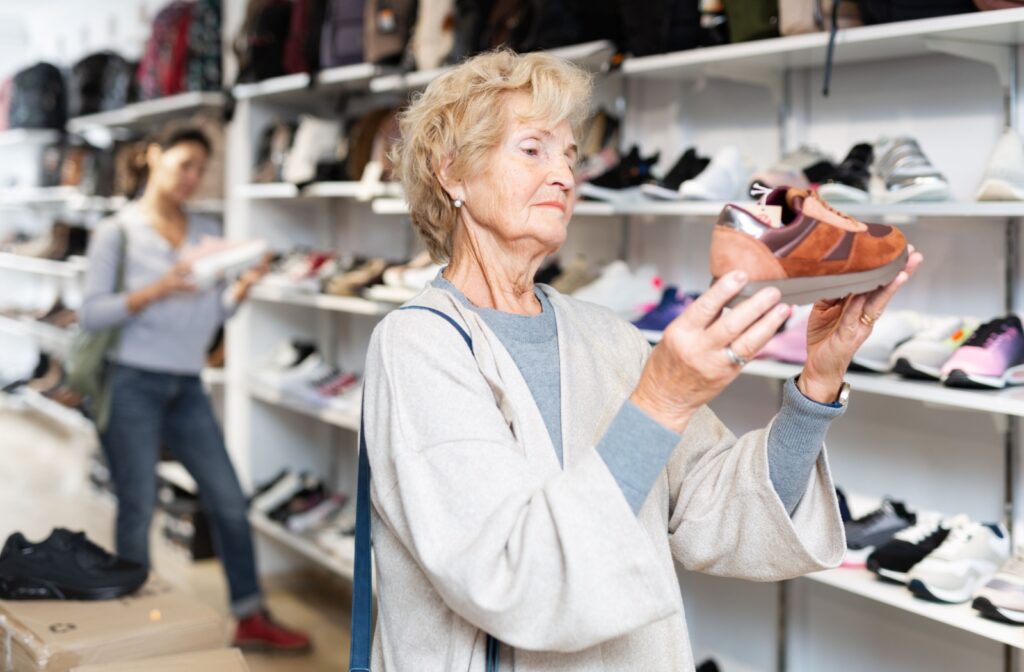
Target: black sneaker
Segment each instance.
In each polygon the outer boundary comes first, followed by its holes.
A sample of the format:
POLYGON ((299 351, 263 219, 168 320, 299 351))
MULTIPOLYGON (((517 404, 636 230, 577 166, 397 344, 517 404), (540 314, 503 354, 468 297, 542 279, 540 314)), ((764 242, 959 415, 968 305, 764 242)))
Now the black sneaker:
POLYGON ((652 168, 660 158, 659 152, 645 159, 640 156, 639 147, 634 145, 626 156, 622 157, 618 164, 592 180, 580 185, 579 192, 582 196, 599 200, 613 202, 641 199, 639 187, 652 180, 652 168))
POLYGON ((0 554, 0 599, 17 600, 98 600, 113 599, 132 593, 143 585, 148 577, 148 569, 143 565, 111 554, 87 539, 84 533, 56 528, 45 541, 36 544, 28 542, 21 533, 14 533, 7 540, 0 554))
POLYGON ((896 533, 916 523, 916 515, 908 510, 902 502, 889 499, 885 499, 880 507, 874 511, 860 518, 845 523, 847 542, 847 547, 852 550, 860 550, 870 546, 879 546, 893 539, 896 533))
POLYGON ((672 168, 662 179, 647 183, 642 185, 642 190, 644 194, 655 198, 671 200, 678 200, 680 187, 683 182, 697 177, 707 166, 710 162, 710 158, 699 156, 695 148, 688 148, 680 157, 672 168))
POLYGON ((874 158, 874 151, 872 145, 867 143, 861 143, 854 146, 832 176, 828 178, 818 188, 819 195, 825 200, 832 203, 865 203, 869 201, 869 186, 871 174, 871 168, 874 158))
POLYGON ((896 534, 892 540, 876 549, 867 559, 867 568, 883 579, 906 584, 907 574, 913 566, 920 562, 946 540, 950 530, 941 519, 932 518, 921 522, 896 534))

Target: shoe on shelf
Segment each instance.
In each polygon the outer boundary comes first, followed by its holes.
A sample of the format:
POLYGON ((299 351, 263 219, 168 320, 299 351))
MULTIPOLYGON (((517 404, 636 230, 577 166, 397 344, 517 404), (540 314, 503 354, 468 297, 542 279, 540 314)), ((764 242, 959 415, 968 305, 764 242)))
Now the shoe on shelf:
POLYGON ((907 584, 907 576, 910 569, 926 557, 944 542, 950 531, 949 523, 944 522, 940 514, 918 514, 916 525, 897 532, 892 540, 876 548, 867 559, 866 568, 885 580, 907 584))
POLYGON ((865 143, 860 143, 853 146, 845 158, 832 175, 826 176, 818 187, 817 191, 824 200, 834 203, 867 203, 870 199, 870 192, 871 169, 874 157, 874 150, 871 144, 865 143))
POLYGON ((737 204, 728 204, 722 210, 712 235, 709 267, 715 280, 734 270, 745 270, 750 280, 732 303, 738 303, 765 287, 777 287, 782 293, 781 301, 795 305, 812 303, 825 299, 839 299, 851 294, 870 292, 891 282, 904 267, 908 257, 908 245, 901 231, 892 226, 863 223, 834 209, 814 193, 794 188, 778 188, 765 195, 762 200, 763 205, 780 207, 782 215, 779 227, 762 219, 751 210, 737 204))
POLYGON ((893 371, 907 378, 926 380, 940 380, 943 366, 960 346, 965 343, 978 327, 978 321, 972 318, 942 317, 933 319, 932 325, 895 349, 892 355, 893 371))
POLYGON ((801 188, 809 188, 815 183, 819 182, 824 176, 835 172, 836 168, 829 157, 815 147, 804 145, 796 150, 783 155, 779 161, 770 167, 754 174, 749 181, 750 191, 757 185, 763 185, 773 189, 778 187, 789 186, 801 188))
POLYGON ((967 388, 1002 388, 1007 386, 1024 384, 1024 329, 1019 318, 1015 314, 1002 318, 997 318, 982 325, 954 353, 941 368, 941 380, 945 386, 967 388))
POLYGON ((999 138, 990 156, 983 179, 976 194, 977 201, 1024 201, 1024 143, 1016 130, 1008 127, 999 138))
POLYGON ((322 359, 314 343, 297 339, 280 343, 254 367, 251 376, 257 382, 279 388, 285 379, 292 376, 303 376, 308 369, 314 368, 321 363, 322 359))
POLYGON ((272 484, 262 490, 251 499, 250 506, 254 511, 267 515, 292 499, 295 495, 316 482, 312 477, 292 471, 288 471, 282 476, 274 480, 272 484))
POLYGON ((551 282, 552 288, 563 294, 571 294, 581 288, 595 281, 598 276, 592 269, 586 258, 578 254, 574 259, 567 264, 560 275, 551 282))
POLYGON ((894 363, 892 356, 897 347, 909 341, 928 326, 926 317, 911 311, 889 311, 884 313, 875 324, 871 333, 854 355, 850 369, 856 371, 865 371, 884 373, 891 371, 894 363))
POLYGON ((845 523, 845 527, 847 539, 847 547, 852 550, 859 550, 872 546, 878 546, 891 540, 896 533, 916 523, 916 514, 908 510, 903 502, 886 498, 877 509, 861 517, 845 523))
POLYGON ((908 137, 902 137, 893 139, 884 139, 878 142, 875 147, 876 161, 874 165, 874 171, 880 182, 877 201, 885 203, 920 202, 946 201, 951 198, 950 186, 945 176, 927 159, 916 140, 908 137))
POLYGON ((383 258, 373 258, 358 264, 350 270, 337 273, 326 280, 323 287, 324 293, 337 296, 358 296, 361 289, 377 284, 382 281, 384 272, 389 265, 383 258))
POLYGON ((641 157, 639 147, 635 144, 627 154, 614 166, 602 174, 587 182, 580 184, 578 192, 582 197, 614 203, 630 203, 642 200, 641 185, 652 180, 652 168, 658 161, 661 154, 657 153, 647 158, 641 157))
POLYGON ((285 255, 276 263, 274 268, 261 280, 261 284, 289 291, 295 291, 313 293, 320 291, 323 280, 337 270, 337 262, 332 252, 316 252, 305 250, 295 250, 285 255))
POLYGON ((698 296, 694 294, 679 294, 677 288, 672 285, 664 289, 661 299, 657 305, 644 315, 633 323, 643 334, 649 342, 654 343, 660 342, 665 328, 688 308, 698 296))
POLYGON ((134 592, 146 582, 149 572, 144 565, 112 554, 92 542, 82 533, 56 527, 47 539, 38 543, 31 543, 20 533, 14 533, 7 540, 0 554, 0 599, 13 600, 101 600, 115 599, 134 592))
POLYGON ((274 621, 269 613, 264 610, 250 616, 239 620, 236 629, 232 645, 245 651, 255 651, 289 653, 308 653, 312 648, 312 643, 308 635, 288 628, 274 621))
POLYGON ((973 608, 979 611, 984 617, 1015 625, 1024 625, 1024 555, 1019 550, 1016 555, 1005 562, 993 578, 988 581, 977 593, 972 604, 973 608))
POLYGON ((964 516, 959 516, 952 522, 949 534, 944 542, 911 569, 908 575, 908 587, 919 598, 950 603, 966 603, 980 588, 992 578, 1011 555, 1009 536, 1006 529, 1000 524, 987 524, 971 521, 964 516))
POLYGON ((344 494, 330 494, 315 506, 305 511, 290 515, 285 522, 286 527, 291 531, 298 534, 304 534, 324 526, 340 512, 347 499, 344 494))
POLYGON ((685 200, 714 201, 726 201, 744 197, 743 190, 749 182, 751 171, 744 161, 739 149, 734 146, 727 146, 715 153, 705 169, 698 176, 683 182, 679 189, 680 199, 685 200))
POLYGON ((775 335, 756 356, 756 359, 772 360, 784 363, 802 364, 806 361, 807 349, 807 328, 812 306, 798 306, 782 330, 775 335))
POLYGON ((633 271, 622 260, 616 260, 606 266, 594 282, 576 291, 572 296, 576 299, 605 306, 629 321, 636 320, 661 300, 661 280, 653 266, 643 266, 633 271))
POLYGON ((710 158, 698 156, 696 148, 691 147, 684 152, 669 171, 663 178, 642 185, 641 190, 645 195, 656 199, 674 201, 681 199, 680 189, 683 182, 695 178, 705 170, 710 162, 710 158))

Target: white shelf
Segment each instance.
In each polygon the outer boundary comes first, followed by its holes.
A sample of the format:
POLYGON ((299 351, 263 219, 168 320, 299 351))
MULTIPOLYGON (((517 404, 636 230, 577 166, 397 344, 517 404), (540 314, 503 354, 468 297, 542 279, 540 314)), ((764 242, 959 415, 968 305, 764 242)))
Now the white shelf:
POLYGON ((321 94, 349 90, 366 89, 369 81, 385 72, 384 68, 366 63, 324 69, 317 74, 315 86, 310 87, 310 76, 305 73, 286 75, 257 82, 236 85, 233 90, 235 98, 241 100, 274 100, 278 102, 297 102, 315 97, 321 94))
POLYGON ((238 186, 234 192, 235 197, 253 200, 323 198, 352 199, 366 201, 383 197, 393 197, 401 193, 401 188, 399 184, 382 182, 367 184, 356 181, 345 181, 341 182, 323 182, 313 183, 301 190, 295 185, 288 183, 252 183, 238 186))
MULTIPOLYGON (((250 395, 257 400, 317 419, 328 424, 354 431, 358 431, 360 423, 360 416, 358 410, 350 411, 328 408, 317 408, 289 398, 276 389, 249 380, 248 387, 250 395)), ((354 404, 354 408, 358 409, 359 404, 354 404)))
MULTIPOLYGON (((1002 390, 977 390, 950 388, 936 382, 907 380, 892 374, 875 374, 851 372, 845 375, 854 392, 864 392, 897 398, 917 401, 956 409, 1024 417, 1024 387, 1009 388, 1002 390)), ((743 368, 744 375, 784 380, 797 375, 801 370, 802 366, 757 359, 743 368)))
POLYGON ((840 568, 808 575, 805 579, 823 584, 896 608, 912 613, 991 640, 1019 648, 1024 648, 1024 628, 1002 623, 984 618, 967 603, 954 605, 931 602, 916 598, 905 586, 883 582, 877 579, 873 573, 865 569, 840 568))
POLYGON ((0 253, 0 270, 12 270, 29 273, 64 278, 76 278, 87 271, 88 263, 84 257, 73 257, 67 261, 58 261, 8 253, 0 253))
MULTIPOLYGON (((917 203, 883 204, 836 204, 837 208, 855 217, 902 224, 910 223, 920 218, 1001 219, 1024 217, 1024 202, 923 202, 917 203)), ((599 201, 578 200, 574 208, 574 216, 590 217, 654 216, 659 217, 717 217, 727 202, 723 201, 694 201, 672 202, 650 200, 633 203, 617 204, 599 201)), ((373 203, 373 213, 384 215, 408 215, 408 207, 405 201, 399 197, 377 199, 373 203)), ((741 205, 753 203, 742 201, 733 201, 741 205)))
POLYGON ((351 581, 354 575, 355 547, 354 536, 351 540, 351 544, 345 547, 346 555, 336 555, 327 552, 311 540, 293 533, 280 524, 257 512, 252 512, 249 516, 250 523, 254 530, 304 556, 308 559, 342 577, 351 581))
MULTIPOLYGON (((836 39, 834 62, 838 64, 902 59, 934 53, 930 44, 937 39, 993 45, 1014 45, 1020 43, 1024 34, 1024 9, 1011 9, 994 12, 982 12, 840 30, 836 39)), ((629 77, 680 80, 719 75, 736 74, 753 79, 755 75, 824 65, 829 36, 827 32, 785 37, 628 59, 623 63, 622 72, 629 77)))
POLYGON ((20 145, 46 145, 55 143, 59 141, 61 137, 60 131, 49 129, 12 129, 6 131, 0 132, 0 147, 6 147, 20 145))
POLYGON ((351 314, 370 315, 383 315, 397 308, 396 304, 372 301, 356 297, 333 296, 319 293, 310 293, 294 292, 266 285, 257 285, 250 291, 250 297, 259 301, 309 307, 351 314))
POLYGON ((62 358, 66 357, 78 328, 62 329, 48 324, 28 319, 16 319, 0 315, 0 330, 26 337, 32 339, 42 351, 62 358))
POLYGON ((75 187, 14 187, 0 190, 0 205, 62 205, 79 193, 75 187))
POLYGON ((179 117, 208 108, 218 108, 224 105, 224 95, 220 92, 189 92, 167 97, 134 103, 119 109, 77 117, 68 120, 67 126, 69 131, 77 132, 94 127, 133 127, 155 125, 170 119, 179 117))

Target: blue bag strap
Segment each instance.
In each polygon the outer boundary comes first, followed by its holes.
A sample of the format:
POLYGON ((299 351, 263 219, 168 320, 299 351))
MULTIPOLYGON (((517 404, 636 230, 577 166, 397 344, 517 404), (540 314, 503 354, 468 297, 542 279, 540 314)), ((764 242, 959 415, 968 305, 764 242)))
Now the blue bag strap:
MULTIPOLYGON (((361 411, 356 502, 355 557, 353 589, 351 637, 349 672, 369 672, 372 643, 372 591, 370 493, 370 466, 368 461, 363 420, 365 405, 365 397, 361 411)), ((472 352, 473 348, 472 339, 465 329, 450 316, 439 310, 424 306, 406 306, 398 310, 425 310, 440 316, 455 328, 472 352)), ((487 634, 486 649, 486 672, 499 672, 500 642, 487 634)))

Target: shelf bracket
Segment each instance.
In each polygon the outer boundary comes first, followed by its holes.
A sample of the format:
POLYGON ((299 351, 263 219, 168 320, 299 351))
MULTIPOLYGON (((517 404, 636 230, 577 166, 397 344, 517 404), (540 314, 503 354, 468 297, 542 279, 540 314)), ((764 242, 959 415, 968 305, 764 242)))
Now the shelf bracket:
POLYGON ((784 71, 770 69, 745 66, 741 68, 732 65, 712 63, 706 66, 704 72, 707 77, 754 85, 768 88, 773 101, 777 105, 783 104, 784 96, 785 76, 784 71))
POLYGON ((1007 127, 1016 128, 1015 118, 1016 90, 1016 48, 1012 45, 1005 45, 956 40, 944 38, 931 37, 925 39, 925 46, 931 51, 950 55, 990 65, 995 71, 1003 91, 1004 101, 1004 117, 1007 127))

